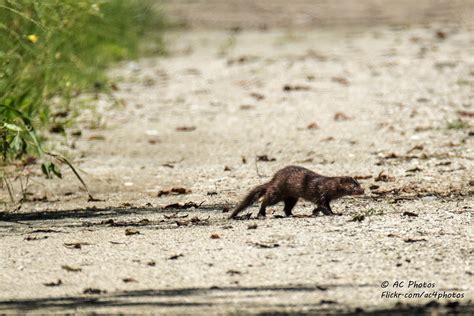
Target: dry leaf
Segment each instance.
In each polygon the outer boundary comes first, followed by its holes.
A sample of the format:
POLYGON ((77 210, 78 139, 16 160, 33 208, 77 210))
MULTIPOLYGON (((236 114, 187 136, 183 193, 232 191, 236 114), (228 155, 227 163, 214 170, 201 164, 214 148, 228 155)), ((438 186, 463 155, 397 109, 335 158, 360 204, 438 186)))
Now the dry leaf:
POLYGON ((351 220, 349 221, 352 222, 361 222, 365 219, 365 215, 361 214, 356 214, 358 215, 353 216, 351 220))
POLYGON ((108 293, 106 292, 108 291, 99 289, 93 288, 87 288, 83 290, 83 294, 103 294, 108 293))
POLYGON ((164 195, 177 195, 188 194, 192 192, 191 190, 181 187, 174 187, 168 190, 160 190, 157 195, 159 197, 163 196, 164 195))
POLYGON ((193 224, 206 223, 207 223, 210 217, 209 217, 205 219, 200 219, 200 218, 196 216, 192 218, 191 217, 191 221, 193 224))
POLYGON ((189 214, 178 215, 180 214, 177 213, 173 213, 175 214, 168 215, 164 214, 164 218, 167 219, 168 219, 185 218, 189 216, 189 214))
POLYGON ((228 60, 227 63, 228 65, 239 64, 243 64, 249 62, 258 60, 259 58, 255 56, 241 56, 239 57, 233 58, 228 60))
POLYGON ((334 119, 336 121, 346 121, 351 119, 353 119, 344 113, 342 112, 337 112, 336 114, 335 112, 334 119))
POLYGON ((196 127, 194 126, 181 126, 176 128, 177 131, 181 131, 188 132, 196 130, 196 127))
POLYGON ((193 202, 188 202, 184 204, 174 203, 170 204, 164 207, 164 209, 186 209, 194 207, 197 208, 201 205, 202 205, 203 202, 199 204, 199 205, 193 202))
POLYGON ((384 156, 384 159, 392 159, 399 158, 399 156, 395 153, 391 152, 393 153, 389 153, 384 156))
POLYGON ((331 136, 327 137, 324 138, 320 140, 323 142, 327 142, 335 140, 335 138, 331 136))
POLYGON ((257 156, 257 161, 261 161, 266 162, 276 161, 276 159, 275 158, 271 158, 267 155, 259 155, 261 156, 257 156))
POLYGON ((301 85, 290 85, 288 84, 283 86, 283 91, 289 92, 290 91, 305 91, 310 90, 310 88, 309 86, 301 85))
POLYGON ((139 234, 141 233, 137 230, 131 228, 127 228, 125 231, 125 235, 127 236, 139 234))
POLYGON ((252 105, 244 104, 246 105, 241 105, 240 108, 242 110, 248 110, 253 109, 256 107, 252 105))
POLYGON ((162 142, 158 139, 149 139, 148 142, 148 143, 152 145, 162 142))
POLYGON ((93 135, 89 137, 88 140, 93 141, 101 141, 105 140, 105 137, 101 135, 93 135))
POLYGON ((60 233, 63 231, 51 229, 35 229, 30 232, 30 234, 39 233, 60 233))
POLYGON ((422 171, 422 169, 418 167, 413 167, 415 168, 407 169, 406 172, 412 173, 422 171))
POLYGON ((418 145, 416 145, 413 147, 408 151, 407 150, 407 154, 408 154, 416 150, 423 150, 424 148, 424 146, 420 144, 418 145))
POLYGON ((68 272, 78 272, 83 271, 81 270, 83 269, 79 268, 72 267, 68 265, 63 265, 60 267, 68 272))
POLYGON ((426 239, 422 238, 417 239, 415 238, 407 238, 403 240, 405 241, 403 242, 411 243, 418 242, 422 242, 427 241, 426 239))
POLYGON ((73 243, 64 243, 64 246, 68 247, 66 248, 77 249, 81 249, 83 245, 84 246, 87 246, 92 244, 85 242, 75 242, 73 243))
POLYGON ((240 271, 236 270, 229 270, 225 273, 232 275, 238 275, 242 274, 240 271))
POLYGON ((446 38, 446 33, 440 30, 437 30, 435 34, 438 39, 443 40, 446 38))
POLYGON ((46 239, 49 237, 47 236, 36 237, 30 236, 26 236, 24 240, 29 241, 37 240, 46 239))
POLYGON ((281 246, 277 243, 268 243, 258 242, 254 242, 256 243, 251 243, 254 245, 260 248, 275 248, 281 246))
POLYGON ((121 280, 125 283, 133 283, 131 282, 135 283, 138 282, 138 281, 132 278, 124 278, 121 280))
POLYGON ((390 182, 395 181, 395 177, 389 175, 385 173, 383 172, 385 171, 381 171, 377 177, 375 179, 376 182, 390 182))
POLYGON ((174 255, 168 258, 168 260, 175 260, 179 258, 185 256, 182 254, 176 254, 178 255, 174 255))
POLYGON ((472 111, 458 111, 458 113, 457 111, 458 115, 468 117, 474 117, 474 112, 472 111))
POLYGON ((310 123, 307 127, 307 129, 318 129, 319 127, 319 125, 315 122, 310 123))
POLYGON ((62 280, 60 279, 59 278, 56 282, 44 283, 42 284, 48 287, 52 287, 59 286, 62 284, 62 280))
POLYGON ((349 85, 349 83, 348 79, 347 79, 343 77, 333 77, 330 79, 334 82, 336 82, 342 85, 346 85, 345 86, 349 85))
POLYGON ((252 92, 254 93, 250 93, 250 96, 256 99, 257 100, 262 100, 266 97, 264 95, 256 92, 252 92))

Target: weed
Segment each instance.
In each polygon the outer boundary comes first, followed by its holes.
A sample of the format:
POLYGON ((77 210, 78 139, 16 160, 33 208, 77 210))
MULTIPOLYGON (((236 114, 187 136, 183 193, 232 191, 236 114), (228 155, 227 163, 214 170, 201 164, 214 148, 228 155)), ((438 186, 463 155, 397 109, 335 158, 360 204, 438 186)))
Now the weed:
POLYGON ((459 119, 455 119, 457 120, 448 121, 447 124, 447 129, 463 129, 470 128, 470 126, 469 122, 459 119))
POLYGON ((163 18, 154 7, 154 1, 148 0, 0 0, 0 168, 26 155, 39 157, 41 161, 41 169, 47 177, 62 175, 54 161, 66 162, 58 156, 46 155, 43 146, 43 131, 48 130, 62 134, 75 116, 71 99, 85 91, 97 91, 98 87, 106 87, 106 78, 104 70, 112 63, 124 59, 137 57, 140 52, 140 40, 152 31, 157 44, 154 52, 162 51, 160 32, 164 26, 163 18))

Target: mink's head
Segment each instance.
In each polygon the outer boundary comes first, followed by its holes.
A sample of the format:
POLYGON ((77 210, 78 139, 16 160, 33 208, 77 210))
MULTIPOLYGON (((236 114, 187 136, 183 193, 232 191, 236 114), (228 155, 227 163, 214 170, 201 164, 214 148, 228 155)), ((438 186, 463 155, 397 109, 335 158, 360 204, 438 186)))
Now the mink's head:
POLYGON ((340 183, 341 189, 344 193, 346 195, 360 195, 364 194, 364 190, 360 185, 357 180, 351 177, 341 177, 340 179, 340 183))

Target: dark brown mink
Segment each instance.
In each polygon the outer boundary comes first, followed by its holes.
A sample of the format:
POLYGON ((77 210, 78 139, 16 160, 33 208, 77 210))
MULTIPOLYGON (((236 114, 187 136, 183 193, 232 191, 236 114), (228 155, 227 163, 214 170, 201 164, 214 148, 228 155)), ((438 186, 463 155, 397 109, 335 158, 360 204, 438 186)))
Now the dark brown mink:
POLYGON ((296 204, 299 198, 312 202, 318 206, 313 211, 313 215, 317 215, 320 211, 325 215, 334 215, 330 206, 331 201, 338 198, 349 195, 362 195, 365 191, 353 177, 327 177, 316 173, 308 169, 297 166, 288 166, 276 172, 269 182, 258 186, 251 190, 239 205, 236 206, 229 218, 235 218, 237 214, 263 197, 261 206, 257 217, 266 217, 266 207, 274 205, 281 201, 284 201, 284 211, 286 216, 292 216, 292 210, 296 204))

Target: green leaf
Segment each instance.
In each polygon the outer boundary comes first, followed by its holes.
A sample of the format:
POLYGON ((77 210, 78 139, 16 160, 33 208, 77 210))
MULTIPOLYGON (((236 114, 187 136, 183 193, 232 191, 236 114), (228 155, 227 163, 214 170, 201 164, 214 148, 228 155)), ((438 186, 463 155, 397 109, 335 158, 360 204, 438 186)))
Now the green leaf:
POLYGON ((13 139, 11 143, 10 148, 14 150, 16 152, 21 152, 23 147, 23 142, 24 144, 22 137, 21 139, 19 132, 13 139))
POLYGON ((42 164, 41 167, 43 174, 45 174, 47 178, 51 179, 53 174, 59 178, 62 178, 62 174, 58 166, 55 164, 49 161, 42 164))
POLYGON ((49 167, 48 167, 50 163, 48 162, 46 162, 41 165, 41 169, 43 173, 48 179, 51 178, 50 172, 49 171, 49 167))
POLYGON ((52 163, 51 162, 50 167, 52 169, 50 169, 52 173, 58 177, 58 178, 62 178, 62 174, 59 168, 56 164, 52 163))
POLYGON ((15 124, 8 123, 4 123, 4 127, 8 129, 13 131, 20 132, 22 131, 22 128, 19 126, 15 124))

